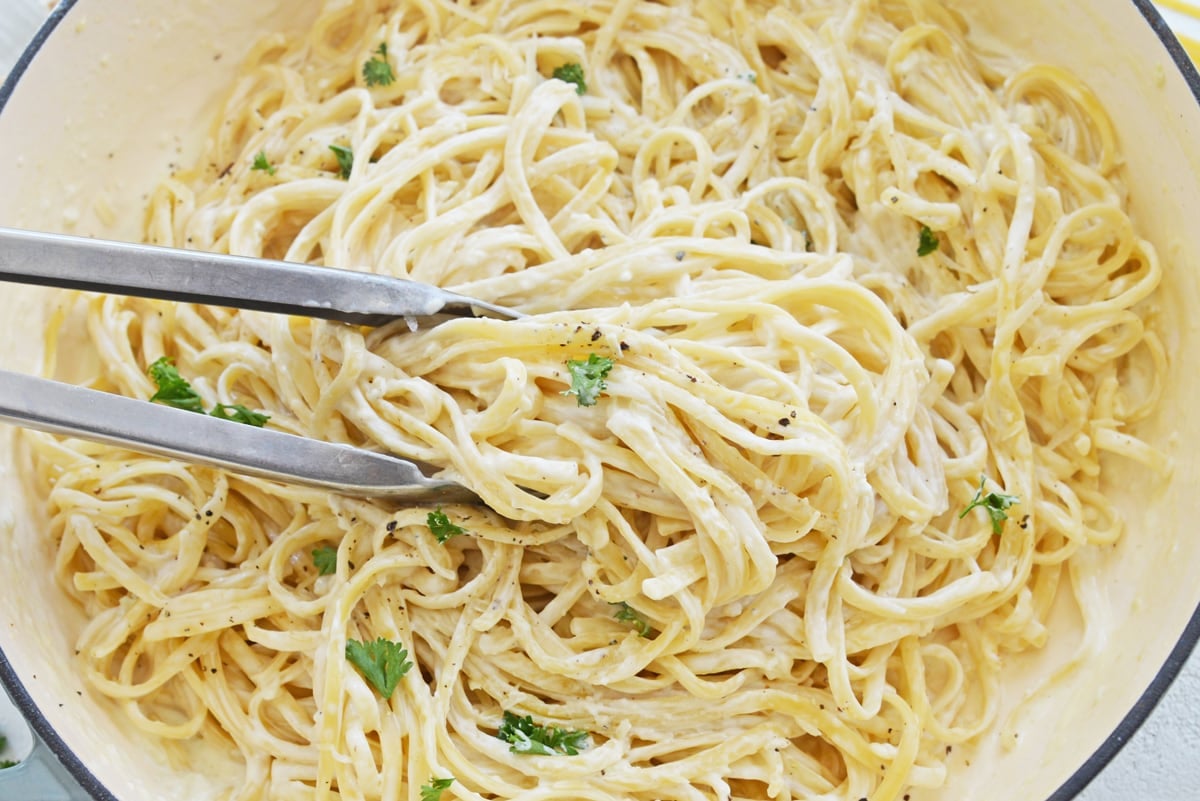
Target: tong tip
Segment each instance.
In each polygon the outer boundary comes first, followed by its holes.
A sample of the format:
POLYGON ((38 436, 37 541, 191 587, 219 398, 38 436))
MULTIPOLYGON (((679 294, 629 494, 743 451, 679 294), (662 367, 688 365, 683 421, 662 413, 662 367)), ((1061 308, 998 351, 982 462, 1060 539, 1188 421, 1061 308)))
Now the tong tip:
POLYGON ((446 314, 466 317, 470 317, 505 320, 516 320, 526 318, 525 314, 506 307, 469 297, 447 292, 447 298, 440 312, 446 314))

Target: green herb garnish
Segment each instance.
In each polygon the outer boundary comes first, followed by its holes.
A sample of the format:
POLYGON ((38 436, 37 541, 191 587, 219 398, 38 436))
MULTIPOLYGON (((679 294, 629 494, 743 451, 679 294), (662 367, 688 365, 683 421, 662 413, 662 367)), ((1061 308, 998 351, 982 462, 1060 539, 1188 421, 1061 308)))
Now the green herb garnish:
POLYGON ((454 536, 465 534, 465 529, 451 522, 439 506, 435 511, 427 513, 427 523, 428 527, 439 543, 444 543, 454 536))
POLYGON ((158 391, 149 400, 178 408, 204 414, 202 399, 185 379, 179 373, 172 360, 164 356, 155 361, 148 369, 148 374, 158 387, 158 391))
POLYGON ((253 411, 240 404, 217 404, 209 414, 220 419, 236 422, 261 428, 270 419, 270 415, 253 411))
POLYGON ((311 553, 314 565, 317 567, 319 575, 330 575, 336 573, 337 557, 337 549, 331 546, 325 546, 314 549, 311 553))
POLYGON ((917 253, 920 258, 931 254, 938 250, 940 246, 940 241, 937 235, 927 226, 922 226, 920 230, 917 253))
POLYGON ((349 179, 354 163, 354 155, 352 149, 344 146, 333 144, 335 145, 329 145, 329 149, 335 154, 339 168, 339 174, 342 179, 349 179))
MULTIPOLYGON (((148 367, 148 374, 158 387, 158 391, 149 400, 189 411, 205 414, 201 397, 197 394, 188 381, 182 378, 170 358, 161 357, 148 367)), ((261 427, 270 419, 270 415, 253 411, 240 404, 217 404, 209 414, 220 419, 261 427)))
POLYGON ((586 93, 587 89, 582 66, 578 63, 568 63, 558 67, 553 70, 552 77, 565 82, 575 84, 577 95, 583 95, 586 93))
POLYGON ((251 169, 263 171, 267 172, 269 175, 274 176, 276 172, 276 168, 269 161, 264 151, 260 151, 255 157, 251 169))
POLYGON ((629 623, 638 632, 640 636, 647 638, 651 636, 652 628, 649 623, 642 614, 625 602, 621 602, 615 605, 619 607, 614 614, 615 619, 621 622, 629 623))
POLYGON ((572 378, 571 389, 564 391, 564 395, 575 395, 579 406, 594 406, 599 396, 607 387, 605 379, 615 364, 611 358, 598 356, 592 352, 586 361, 570 360, 565 363, 572 378))
POLYGON ((413 667, 413 663, 407 661, 407 651, 398 643, 381 638, 371 642, 361 642, 351 639, 347 642, 345 653, 346 657, 360 672, 367 681, 386 699, 390 699, 400 679, 413 667))
POLYGON ((454 781, 453 777, 449 778, 431 778, 429 782, 420 787, 420 801, 439 801, 444 790, 448 789, 454 781))
POLYGON ((1001 534, 1004 522, 1008 519, 1007 510, 1012 506, 1020 503, 1019 497, 1000 493, 984 493, 984 488, 987 480, 986 476, 981 476, 979 488, 971 502, 959 515, 960 519, 964 518, 971 510, 977 507, 984 509, 991 521, 993 533, 997 535, 1001 534))
POLYGON ((510 744, 510 751, 514 753, 537 755, 577 755, 580 750, 587 747, 588 732, 576 731, 542 726, 534 723, 531 716, 521 717, 505 710, 502 723, 496 737, 510 744))
POLYGON ((379 47, 374 51, 375 55, 363 64, 362 70, 364 79, 368 86, 389 85, 394 82, 395 76, 387 58, 387 43, 381 43, 379 47))

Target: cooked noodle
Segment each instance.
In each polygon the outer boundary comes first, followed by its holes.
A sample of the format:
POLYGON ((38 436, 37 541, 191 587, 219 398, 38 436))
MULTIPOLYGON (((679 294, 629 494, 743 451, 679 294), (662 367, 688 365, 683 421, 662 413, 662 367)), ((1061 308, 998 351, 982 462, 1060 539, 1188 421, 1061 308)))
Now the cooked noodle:
POLYGON ((149 204, 147 242, 375 271, 434 283, 529 313, 520 322, 461 319, 413 332, 404 320, 379 329, 129 298, 76 296, 99 356, 93 386, 145 399, 155 391, 146 367, 167 355, 205 399, 269 412, 270 427, 422 459, 477 490, 491 509, 455 505, 442 510, 468 533, 438 543, 421 508, 343 498, 76 441, 30 434, 53 514, 59 579, 91 618, 76 647, 89 686, 119 702, 130 723, 168 741, 201 738, 237 749, 247 765, 230 799, 414 799, 432 777, 454 777, 443 798, 604 799, 892 799, 945 781, 947 752, 996 725, 1003 656, 1044 644, 1046 618, 1076 552, 1115 541, 1123 524, 1099 488, 1103 453, 1162 464, 1128 429, 1153 409, 1166 359, 1141 307, 1160 279, 1158 259, 1127 217, 1114 132, 1096 100, 1073 75, 987 52, 968 36, 968 23, 933 0, 781 3, 402 0, 328 3, 304 38, 267 37, 247 59, 197 166, 166 180, 149 204), (400 641, 416 665, 385 702, 344 657, 348 639, 400 641), (577 756, 518 755, 496 735, 504 711, 590 735, 577 756), (565 363, 594 353, 615 361, 596 406, 578 405, 565 363), (984 509, 969 511, 981 482, 1019 499, 997 536, 984 509), (395 82, 366 87, 362 67, 384 43, 395 82), (581 63, 588 90, 548 76, 564 63, 581 63), (337 546, 337 573, 319 577, 312 550, 337 546), (353 149, 354 167, 344 180, 330 144, 353 149), (935 253, 917 255, 923 225, 938 239, 935 253), (646 620, 645 637, 620 612, 646 620))

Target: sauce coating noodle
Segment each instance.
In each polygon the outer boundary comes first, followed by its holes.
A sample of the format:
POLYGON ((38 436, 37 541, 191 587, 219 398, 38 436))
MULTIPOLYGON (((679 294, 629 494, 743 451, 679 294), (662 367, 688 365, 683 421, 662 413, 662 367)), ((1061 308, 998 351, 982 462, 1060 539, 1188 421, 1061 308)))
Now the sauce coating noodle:
MULTIPOLYGON (((956 13, 930 1, 821 2, 330 1, 305 37, 267 37, 247 59, 198 165, 165 181, 148 208, 147 242, 375 271, 434 283, 529 313, 522 321, 457 320, 414 333, 404 321, 378 329, 129 298, 76 296, 99 356, 94 386, 140 398, 154 394, 146 367, 167 355, 205 400, 265 410, 280 430, 394 452, 436 465, 476 490, 491 506, 442 509, 466 533, 438 543, 422 509, 331 496, 82 442, 28 434, 53 515, 59 580, 90 615, 78 644, 80 669, 93 689, 116 700, 131 723, 169 741, 203 738, 239 751, 246 766, 229 799, 413 799, 430 779, 454 777, 443 799, 893 799, 944 783, 947 753, 994 725, 1004 655, 1044 644, 1046 616, 1079 551, 1116 541, 1123 525, 1099 487, 1104 452, 1162 465, 1127 429, 1153 410, 1166 360, 1144 310, 1161 268, 1126 214, 1115 137, 1102 109, 1077 77, 980 49, 956 13), (578 756, 520 755, 495 736, 505 710, 590 736, 578 756), (344 657, 348 640, 402 642, 415 666, 385 702, 344 657), (578 405, 565 362, 598 354, 615 362, 596 405, 578 405), (996 524, 972 503, 982 479, 1018 500, 996 524), (384 58, 395 80, 366 86, 363 64, 384 58), (582 65, 587 91, 549 76, 569 62, 582 65), (336 571, 320 576, 311 551, 335 546, 336 571), (354 154, 346 179, 331 145, 354 154)), ((58 328, 47 335, 52 372, 58 328)))

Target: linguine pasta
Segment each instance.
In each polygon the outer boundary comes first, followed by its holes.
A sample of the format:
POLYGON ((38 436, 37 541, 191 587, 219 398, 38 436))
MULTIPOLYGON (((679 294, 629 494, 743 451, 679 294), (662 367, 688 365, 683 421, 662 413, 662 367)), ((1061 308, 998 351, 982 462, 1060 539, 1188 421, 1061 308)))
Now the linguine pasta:
MULTIPOLYGON (((229 799, 415 799, 433 779, 451 779, 443 799, 893 799, 946 781, 946 753, 996 725, 1004 656, 1044 644, 1049 606, 1079 578, 1071 557, 1120 537, 1123 524, 1099 488, 1104 454, 1162 464, 1128 429, 1153 409, 1166 357, 1145 316, 1160 264, 1127 217, 1113 128, 1080 80, 1054 67, 1021 65, 975 42, 968 21, 932 0, 836 2, 331 0, 303 38, 266 37, 245 62, 198 164, 167 179, 149 203, 147 242, 388 273, 449 287, 529 314, 516 322, 466 318, 415 331, 403 320, 379 329, 130 298, 70 296, 60 319, 80 307, 97 354, 93 386, 149 399, 148 365, 166 355, 209 405, 239 403, 270 414, 270 427, 422 459, 475 489, 490 506, 441 509, 464 532, 439 543, 425 509, 339 497, 87 443, 29 434, 53 518, 59 580, 90 616, 77 645, 80 672, 136 726, 181 748, 198 739, 239 754, 246 767, 226 793, 229 799), (345 656, 348 642, 400 642, 414 665, 386 701, 345 656), (505 712, 588 737, 578 755, 517 754, 497 735, 505 712), (595 405, 579 404, 566 363, 596 355, 614 363, 595 405), (383 60, 394 81, 367 84, 364 64, 383 60), (587 88, 550 76, 565 64, 580 64, 587 88), (312 552, 336 547, 336 567, 322 576, 312 552), (1003 513, 974 505, 990 494, 1011 496, 1003 513)), ((58 325, 48 333, 49 372, 58 355, 58 325)))

